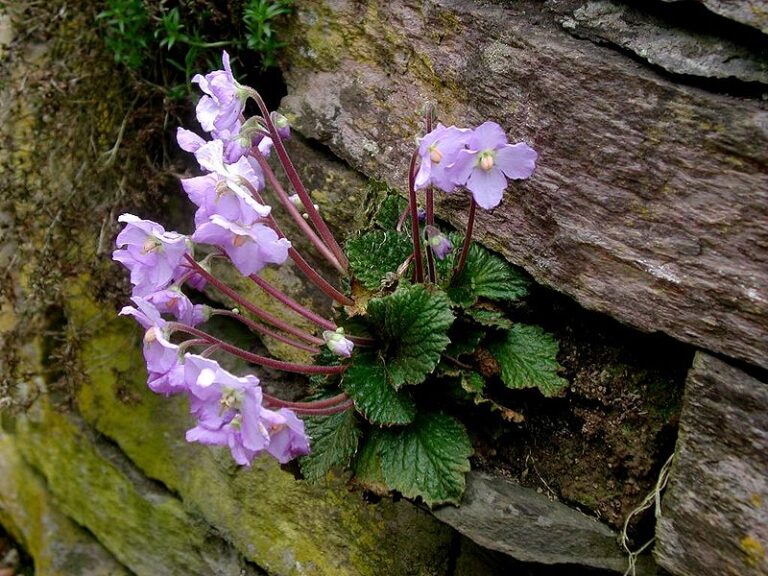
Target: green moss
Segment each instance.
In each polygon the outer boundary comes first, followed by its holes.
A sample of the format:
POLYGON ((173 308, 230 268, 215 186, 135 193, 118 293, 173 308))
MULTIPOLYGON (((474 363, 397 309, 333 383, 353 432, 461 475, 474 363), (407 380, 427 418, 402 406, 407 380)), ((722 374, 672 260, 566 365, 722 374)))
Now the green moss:
POLYGON ((451 531, 425 513, 404 502, 384 501, 376 506, 365 504, 359 494, 349 492, 340 478, 320 487, 297 481, 269 458, 257 460, 251 469, 237 468, 226 451, 185 443, 184 430, 192 425, 183 400, 176 398, 166 399, 149 393, 144 383, 144 369, 136 333, 124 320, 98 308, 85 289, 71 290, 69 314, 71 322, 88 324, 96 328, 82 346, 82 358, 90 384, 81 387, 77 403, 85 419, 104 434, 115 440, 126 454, 150 477, 159 480, 181 496, 186 507, 200 515, 249 559, 273 574, 441 574, 451 531))
POLYGON ((15 439, 23 458, 42 474, 50 491, 65 514, 90 530, 114 555, 118 560, 139 575, 161 573, 210 574, 213 569, 236 574, 241 566, 237 559, 210 536, 208 526, 186 512, 180 501, 161 488, 135 475, 134 471, 111 446, 101 443, 73 418, 53 410, 43 396, 18 424, 15 439))
POLYGON ((119 576, 131 574, 122 566, 90 535, 61 512, 46 489, 45 482, 22 459, 11 435, 0 435, 0 523, 20 542, 33 558, 35 566, 35 573, 39 576, 69 576, 76 574, 95 576, 119 576))

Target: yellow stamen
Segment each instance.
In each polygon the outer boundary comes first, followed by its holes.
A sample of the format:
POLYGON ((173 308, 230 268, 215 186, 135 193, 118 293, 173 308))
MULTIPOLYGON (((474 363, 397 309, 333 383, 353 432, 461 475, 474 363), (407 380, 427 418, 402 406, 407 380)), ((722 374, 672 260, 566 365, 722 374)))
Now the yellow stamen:
POLYGON ((143 340, 145 344, 150 344, 157 340, 157 332, 156 334, 157 327, 153 326, 146 330, 143 340))
POLYGON ((248 237, 244 235, 235 235, 232 240, 232 243, 234 247, 239 247, 241 246, 247 241, 248 237))

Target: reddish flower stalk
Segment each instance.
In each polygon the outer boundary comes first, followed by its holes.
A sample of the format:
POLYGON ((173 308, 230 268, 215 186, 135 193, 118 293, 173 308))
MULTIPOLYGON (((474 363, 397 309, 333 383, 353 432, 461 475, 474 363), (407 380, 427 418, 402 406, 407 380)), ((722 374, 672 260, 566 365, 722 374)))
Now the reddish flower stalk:
POLYGON ((327 330, 336 330, 337 326, 331 321, 326 319, 305 307, 270 284, 256 274, 253 274, 248 277, 263 290, 276 299, 298 314, 314 323, 320 327, 327 330))
POLYGON ((286 322, 255 305, 243 297, 236 291, 222 282, 204 269, 190 256, 186 254, 185 258, 196 271, 221 292, 226 295, 263 321, 277 328, 313 344, 323 345, 324 341, 286 322))
POLYGON ((410 164, 408 177, 409 191, 409 206, 411 215, 412 235, 412 239, 414 248, 415 280, 416 283, 422 283, 424 279, 422 254, 421 249, 417 200, 415 187, 416 164, 418 157, 418 149, 412 155, 410 164))
POLYGON ((260 110, 264 121, 269 131, 277 155, 292 186, 300 198, 310 219, 318 232, 320 236, 336 257, 345 272, 348 270, 348 260, 319 213, 314 207, 313 203, 288 155, 276 128, 271 119, 269 111, 261 96, 255 90, 249 89, 248 93, 253 98, 260 110))
MULTIPOLYGON (((301 255, 293 246, 288 252, 291 258, 297 266, 307 277, 316 286, 333 300, 343 305, 348 306, 354 305, 354 301, 340 292, 335 288, 316 271, 301 255)), ((281 239, 286 237, 282 231, 274 218, 271 215, 266 218, 268 224, 277 234, 281 239)), ((249 183, 247 183, 248 188, 256 200, 261 204, 265 204, 262 197, 254 187, 249 183)))
POLYGON ((286 401, 262 392, 263 399, 273 405, 282 408, 288 408, 292 409, 296 408, 315 409, 326 408, 338 405, 347 401, 349 397, 346 393, 342 393, 327 399, 305 402, 296 402, 286 401))
POLYGON ((299 342, 272 330, 263 324, 254 321, 240 314, 227 310, 214 310, 212 314, 231 317, 246 325, 255 332, 259 332, 301 350, 306 351, 312 354, 318 354, 319 348, 315 347, 299 342))
POLYGON ((353 401, 351 399, 338 405, 327 408, 314 409, 310 408, 291 408, 292 411, 298 415, 309 416, 328 416, 344 412, 354 407, 353 401))
MULTIPOLYGON (((431 185, 426 187, 425 193, 426 211, 426 226, 434 226, 434 192, 431 185)), ((429 247, 426 251, 427 261, 427 269, 430 282, 436 283, 436 271, 433 251, 429 247)), ((433 107, 428 103, 425 115, 425 133, 428 134, 432 131, 433 117, 433 107)))
POLYGON ((453 279, 458 278, 465 266, 468 253, 471 242, 471 238, 474 224, 476 208, 476 204, 474 196, 470 195, 470 203, 468 219, 465 236, 458 264, 454 270, 453 279))
POLYGON ((281 361, 252 353, 219 339, 199 329, 177 322, 168 322, 167 325, 172 331, 181 331, 206 340, 212 344, 216 345, 222 350, 251 363, 271 368, 288 372, 306 374, 337 374, 342 373, 346 370, 347 366, 322 366, 302 364, 281 361))
POLYGON ((251 157, 255 158, 259 164, 266 178, 277 195, 282 205, 296 223, 300 229, 308 238, 326 260, 343 274, 346 274, 346 269, 342 267, 338 259, 320 238, 302 216, 287 194, 284 189, 275 176, 265 157, 258 150, 254 153, 251 153, 251 157))

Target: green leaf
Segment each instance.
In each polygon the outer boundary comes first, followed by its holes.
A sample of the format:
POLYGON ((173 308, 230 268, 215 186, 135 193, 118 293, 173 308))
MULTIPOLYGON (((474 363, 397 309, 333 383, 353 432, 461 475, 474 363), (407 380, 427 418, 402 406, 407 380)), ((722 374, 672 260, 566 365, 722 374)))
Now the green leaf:
POLYGON ((378 447, 382 471, 387 485, 409 498, 421 497, 425 503, 431 507, 437 504, 450 503, 458 505, 465 488, 465 475, 470 469, 469 457, 473 451, 464 426, 454 418, 440 413, 420 414, 412 424, 402 429, 383 431, 378 447))
POLYGON ((390 489, 386 483, 381 467, 381 460, 379 454, 382 432, 379 430, 372 430, 370 434, 365 438, 353 464, 355 477, 355 481, 367 489, 379 495, 383 496, 388 494, 390 489))
POLYGON ((470 308, 465 311, 474 321, 483 326, 499 329, 511 329, 513 322, 506 317, 503 312, 497 310, 470 308))
MULTIPOLYGON (((528 295, 529 280, 522 273, 501 257, 493 253, 474 241, 470 246, 465 266, 460 275, 451 282, 447 289, 448 296, 458 305, 467 308, 471 306, 481 297, 493 300, 515 301, 528 295)), ((463 237, 457 234, 451 234, 450 238, 455 248, 449 262, 444 261, 443 268, 448 266, 452 269, 457 262, 463 241, 463 237)))
MULTIPOLYGON (((334 387, 338 384, 339 376, 335 374, 325 375, 327 374, 316 374, 309 377, 310 383, 314 391, 318 391, 334 387)), ((335 366, 340 364, 340 357, 336 354, 330 351, 327 346, 322 346, 319 351, 314 357, 314 364, 318 366, 335 366)))
POLYGON ((559 348, 557 341, 540 327, 532 325, 516 324, 507 334, 505 339, 489 346, 489 350, 499 363, 501 370, 501 377, 506 386, 513 389, 537 387, 546 397, 557 396, 569 383, 557 374, 560 367, 556 359, 559 348))
POLYGON ((344 373, 342 381, 342 387, 353 400, 356 408, 371 423, 382 425, 403 425, 412 422, 416 414, 416 405, 409 395, 394 389, 387 383, 387 375, 383 364, 378 361, 372 352, 356 355, 353 363, 344 373))
POLYGON ((454 317, 450 307, 450 301, 442 291, 433 287, 429 289, 422 285, 399 286, 397 291, 390 295, 370 301, 367 310, 372 329, 384 346, 381 352, 390 384, 396 389, 405 384, 420 384, 432 372, 439 362, 441 354, 450 342, 447 334, 454 317))
POLYGON ((377 290, 381 287, 382 281, 389 273, 395 273, 398 267, 405 262, 413 250, 410 240, 404 235, 389 231, 375 230, 361 235, 347 242, 345 247, 352 273, 368 290, 377 290))
POLYGON ((394 230, 401 215, 407 206, 407 202, 394 191, 389 191, 389 195, 384 199, 376 213, 374 220, 374 224, 385 230, 394 230))
POLYGON ((310 454, 300 459, 300 466, 302 473, 307 480, 316 481, 323 477, 333 466, 345 466, 356 452, 360 433, 353 410, 348 410, 338 414, 322 417, 310 417, 304 418, 306 431, 311 439, 311 450, 310 454))
POLYGON ((463 355, 473 353, 485 336, 487 331, 482 327, 474 325, 466 320, 466 318, 460 318, 454 322, 449 332, 450 344, 445 350, 445 354, 450 357, 457 358, 463 355))
MULTIPOLYGON (((485 379, 478 373, 474 371, 471 371, 462 373, 461 386, 465 391, 482 399, 482 395, 485 385, 485 379)), ((479 403, 477 399, 475 403, 479 403)))

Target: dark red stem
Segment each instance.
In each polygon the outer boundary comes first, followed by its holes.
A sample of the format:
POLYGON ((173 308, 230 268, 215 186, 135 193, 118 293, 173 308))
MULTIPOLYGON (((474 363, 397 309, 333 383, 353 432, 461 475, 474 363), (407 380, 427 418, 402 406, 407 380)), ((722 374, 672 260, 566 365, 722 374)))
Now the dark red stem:
POLYGON ((300 229, 328 262, 330 263, 343 274, 347 272, 341 265, 338 259, 333 253, 324 243, 302 216, 287 194, 282 186, 277 179, 265 158, 258 150, 251 153, 251 157, 255 158, 259 164, 266 178, 278 197, 285 210, 289 213, 300 229))
POLYGON ((471 242, 471 238, 474 224, 476 208, 476 203, 473 196, 470 193, 470 203, 468 219, 465 236, 458 264, 454 270, 453 279, 457 278, 461 273, 465 266, 468 253, 471 242))
POLYGON ((419 221, 418 216, 417 200, 415 186, 416 164, 418 157, 418 149, 412 155, 410 164, 408 177, 409 191, 409 206, 411 215, 412 235, 414 250, 415 278, 415 283, 422 283, 424 279, 423 268, 423 264, 420 241, 419 221))
POLYGON ((333 331, 337 328, 336 324, 331 321, 324 318, 300 304, 293 299, 274 287, 256 274, 249 275, 251 280, 267 293, 285 305, 298 314, 324 329, 333 331))
POLYGON ((226 295, 263 321, 277 328, 313 344, 323 345, 325 341, 293 326, 255 305, 243 297, 236 291, 219 280, 205 270, 190 256, 186 255, 186 259, 195 270, 220 291, 226 295))
POLYGON ((328 416, 340 413, 353 408, 354 404, 351 400, 348 401, 333 407, 318 409, 292 408, 291 410, 298 415, 309 416, 328 416))
POLYGON ((336 257, 344 270, 348 270, 348 260, 319 213, 314 207, 313 203, 288 155, 281 138, 271 119, 269 111, 261 96, 256 91, 250 90, 249 95, 253 98, 260 110, 264 121, 272 139, 274 148, 288 178, 301 200, 309 217, 320 236, 336 257))
POLYGON ((240 314, 227 310, 215 310, 212 314, 231 317, 237 320, 247 326, 254 331, 262 333, 277 340, 310 353, 315 354, 319 352, 318 348, 296 341, 270 329, 263 324, 254 321, 240 314))
POLYGON ((305 374, 337 374, 342 373, 346 370, 347 366, 322 366, 302 364, 286 362, 255 354, 242 349, 217 338, 199 329, 177 322, 168 322, 167 325, 171 330, 178 330, 205 339, 212 344, 217 345, 220 349, 249 362, 266 367, 289 372, 305 374))
POLYGON ((304 402, 292 402, 283 400, 264 393, 262 395, 264 400, 278 407, 282 407, 294 409, 296 408, 315 409, 326 408, 331 406, 335 406, 346 401, 350 398, 346 393, 342 393, 330 398, 316 401, 304 402))
MULTIPOLYGON (((342 305, 349 306, 354 305, 354 301, 337 290, 316 271, 300 254, 295 248, 291 247, 288 254, 297 266, 307 277, 312 282, 322 291, 331 298, 342 305)), ((273 217, 270 215, 266 219, 270 227, 282 238, 286 237, 273 217)), ((256 200, 262 204, 265 203, 256 189, 249 185, 249 189, 256 200)))

